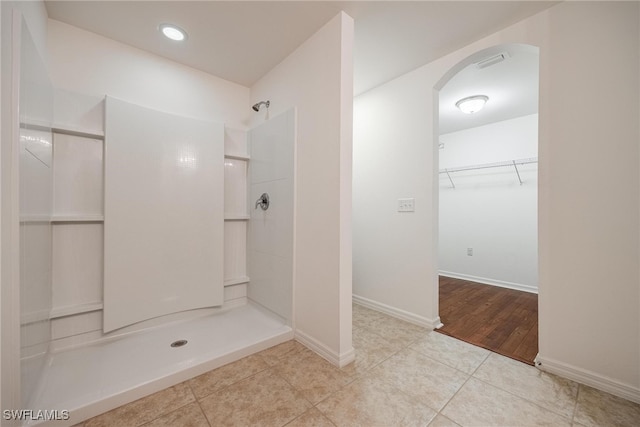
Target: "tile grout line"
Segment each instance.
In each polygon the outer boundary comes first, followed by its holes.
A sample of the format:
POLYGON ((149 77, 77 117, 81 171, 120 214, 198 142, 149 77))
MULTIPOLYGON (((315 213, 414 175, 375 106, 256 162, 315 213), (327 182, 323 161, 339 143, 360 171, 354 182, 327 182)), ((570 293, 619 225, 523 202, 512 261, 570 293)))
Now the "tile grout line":
POLYGON ((260 356, 266 366, 266 368, 257 371, 251 374, 241 378, 229 384, 225 385, 220 388, 213 391, 202 397, 198 398, 193 390, 189 381, 190 381, 202 375, 205 375, 209 373, 238 362, 244 359, 255 355, 259 355, 259 353, 255 353, 238 360, 221 366, 213 369, 189 379, 190 380, 183 381, 188 384, 194 396, 198 402, 207 398, 214 394, 222 391, 240 382, 255 376, 272 368, 264 359, 260 356))
POLYGON ((99 414, 83 421, 79 425, 84 427, 86 423, 95 418, 97 418, 105 415, 120 408, 131 405, 137 401, 149 398, 154 395, 184 383, 188 388, 194 400, 186 402, 186 403, 172 410, 167 412, 161 413, 153 418, 144 422, 135 424, 134 427, 143 427, 163 417, 181 409, 197 401, 196 397, 187 381, 182 381, 184 382, 176 384, 173 386, 167 387, 154 393, 148 395, 141 398, 128 403, 126 403, 110 410, 99 414))
POLYGON ((271 366, 265 361, 263 356, 259 352, 245 357, 236 361, 226 364, 184 381, 190 389, 195 399, 195 401, 198 405, 207 422, 209 427, 213 427, 211 420, 207 417, 207 413, 202 406, 202 401, 210 397, 215 394, 223 391, 236 384, 240 382, 251 378, 259 374, 272 369, 273 367, 271 366), (202 375, 212 372, 225 366, 231 365, 238 362, 243 359, 254 355, 259 356, 266 366, 265 368, 222 387, 206 395, 199 398, 196 395, 189 381, 202 375))
MULTIPOLYGON (((206 413, 202 407, 201 402, 201 401, 196 395, 193 389, 193 388, 189 382, 192 378, 190 380, 186 380, 185 383, 186 383, 195 399, 195 401, 197 404, 209 427, 212 427, 211 424, 210 420, 208 418, 206 413)), ((211 371, 206 371, 209 372, 211 371)))
POLYGON ((136 426, 134 427, 143 427, 163 417, 173 413, 195 402, 197 402, 198 401, 194 400, 183 405, 168 412, 164 413, 163 413, 152 419, 141 424, 136 424, 136 426))
MULTIPOLYGON (((494 354, 503 357, 507 357, 495 352, 491 352, 487 357, 476 369, 471 376, 475 379, 499 390, 530 403, 538 407, 551 412, 563 418, 567 419, 572 422, 575 415, 575 411, 577 407, 578 396, 580 388, 580 384, 573 381, 571 381, 578 385, 578 393, 576 393, 573 412, 570 418, 556 411, 556 410, 544 407, 540 404, 531 400, 527 397, 521 396, 515 393, 505 389, 498 385, 492 383, 488 381, 474 376, 477 372, 486 361, 494 354)), ((542 374, 548 375, 552 375, 545 373, 542 374)))
POLYGON ((583 385, 579 383, 577 383, 578 385, 578 390, 576 394, 576 399, 573 411, 571 420, 572 424, 575 424, 576 423, 575 419, 577 414, 578 407, 578 403, 581 391, 582 391, 583 385))
MULTIPOLYGON (((500 387, 485 380, 476 377, 472 377, 476 380, 485 384, 489 386, 497 389, 517 398, 523 400, 528 403, 532 404, 545 411, 551 412, 571 422, 572 422, 572 419, 567 417, 567 416, 559 413, 555 410, 545 407, 540 404, 529 399, 518 395, 510 391, 504 389, 500 387)), ((577 398, 576 401, 577 403, 577 398)))
MULTIPOLYGON (((403 351, 410 351, 415 352, 423 356, 435 361, 435 359, 433 359, 412 348, 413 345, 433 332, 425 329, 427 333, 424 337, 419 338, 410 341, 384 359, 365 370, 365 372, 362 376, 362 379, 368 375, 371 375, 373 370, 403 351)), ((385 379, 381 380, 394 389, 398 393, 404 395, 413 405, 418 404, 434 411, 435 415, 429 421, 429 425, 436 418, 440 411, 435 409, 428 405, 416 399, 385 379)), ((390 343, 386 338, 379 335, 374 332, 369 330, 370 331, 388 343, 390 343)), ((445 366, 449 365, 443 364, 445 366)))
MULTIPOLYGON (((439 412, 443 411, 450 402, 467 383, 469 379, 473 378, 481 382, 504 392, 515 397, 523 400, 545 410, 552 412, 557 415, 572 422, 575 415, 575 409, 577 406, 577 396, 576 394, 574 412, 571 418, 569 418, 565 415, 560 413, 555 410, 544 407, 538 403, 533 401, 526 397, 520 396, 495 384, 474 376, 480 368, 481 368, 494 353, 502 357, 506 357, 490 350, 484 349, 489 352, 478 366, 469 374, 454 367, 452 367, 443 362, 433 358, 420 352, 420 353, 429 358, 459 371, 469 376, 469 377, 447 402, 439 412)), ((483 348, 462 340, 458 340, 475 347, 483 348)))
MULTIPOLYGON (((399 353, 404 350, 411 350, 409 347, 420 339, 416 339, 406 344, 402 345, 387 357, 367 368, 365 370, 361 375, 355 374, 353 380, 347 384, 346 384, 340 389, 330 394, 319 402, 315 406, 321 413, 335 425, 331 419, 316 406, 330 397, 335 393, 337 393, 356 381, 368 378, 372 378, 371 375, 373 370, 399 353)), ((430 424, 438 414, 438 411, 412 397, 383 378, 382 381, 396 391, 396 394, 400 394, 406 397, 413 405, 418 404, 427 408, 435 412, 435 414, 433 418, 429 420, 430 424)), ((391 345, 393 344, 384 337, 365 327, 360 327, 360 329, 365 329, 391 345)), ((378 319, 377 322, 385 319, 378 319)))
MULTIPOLYGON (((277 361, 274 365, 269 364, 262 353, 264 350, 245 357, 258 356, 262 361, 266 367, 252 374, 231 383, 200 398, 196 397, 196 401, 198 404, 210 427, 212 427, 211 421, 208 418, 201 404, 202 400, 206 399, 216 393, 221 392, 238 383, 247 380, 267 371, 271 371, 273 375, 284 381, 293 389, 298 392, 300 391, 279 374, 275 368, 279 365, 283 363, 280 357, 276 357, 277 361)), ((283 425, 287 425, 302 415, 304 412, 286 423, 283 425)), ((302 396, 302 398, 308 402, 313 408, 314 406, 306 397, 302 396)), ((299 351, 287 352, 286 354, 290 353, 295 354, 299 353, 303 350, 297 350, 299 351)), ((221 367, 205 372, 203 375, 221 368, 221 367)), ((195 397, 195 393, 189 384, 188 384, 194 396, 195 397)), ((240 360, 227 364, 230 365, 237 362, 240 360)), ((294 339, 289 341, 295 341, 294 339)))
MULTIPOLYGON (((458 371, 466 375, 473 375, 479 368, 487 359, 491 354, 490 350, 486 350, 489 352, 473 371, 472 373, 465 372, 457 367, 450 365, 444 361, 435 358, 429 355, 424 353, 417 349, 409 347, 410 350, 414 351, 431 360, 437 363, 441 364, 450 368, 458 371)), ((482 348, 463 341, 466 344, 479 348, 482 348)), ((485 350, 487 349, 482 349, 485 350)))
MULTIPOLYGON (((427 334, 423 337, 411 341, 380 362, 367 369, 365 375, 369 373, 374 368, 385 362, 403 350, 407 350, 414 351, 431 360, 442 365, 455 370, 467 376, 464 382, 439 410, 435 410, 429 406, 419 402, 419 403, 428 408, 434 410, 436 414, 429 422, 430 424, 439 415, 445 416, 442 412, 448 405, 450 402, 473 376, 478 369, 483 365, 490 356, 492 352, 489 350, 485 349, 488 353, 471 373, 466 372, 423 353, 416 349, 412 348, 417 342, 431 334, 436 333, 435 329, 431 331, 427 330, 427 334)), ((389 342, 386 338, 365 326, 360 327, 365 329, 379 337, 387 342, 389 342)), ((410 396, 398 389, 396 390, 413 400, 410 396)), ((385 320, 384 318, 376 320, 372 323, 376 323, 385 320)), ((481 347, 459 340, 466 344, 481 348, 481 347)))
MULTIPOLYGON (((467 377, 465 381, 447 401, 438 412, 438 414, 450 419, 457 424, 459 423, 457 421, 446 416, 443 412, 450 403, 464 387, 468 383, 471 378, 475 378, 473 376, 482 365, 489 359, 490 353, 485 356, 485 358, 478 365, 473 371, 472 373, 468 373, 458 370, 458 371, 463 373, 467 375, 467 377)), ((433 357, 432 360, 436 360, 433 357)), ((455 369, 457 368, 452 368, 455 369)))
MULTIPOLYGON (((284 427, 290 424, 297 419, 301 417, 305 413, 311 409, 316 409, 328 420, 335 426, 335 423, 324 413, 317 407, 318 404, 328 398, 333 394, 338 392, 352 382, 346 384, 334 392, 330 393, 316 404, 310 401, 307 397, 303 395, 301 390, 300 390, 294 385, 284 377, 277 372, 274 368, 278 365, 282 364, 283 362, 279 360, 278 364, 268 367, 273 370, 273 374, 282 380, 290 386, 294 390, 301 395, 301 398, 311 405, 310 408, 308 408, 303 412, 297 416, 290 420, 281 427, 284 427)), ((293 353, 295 354, 300 353, 302 350, 297 351, 293 353)), ((312 355, 305 356, 304 358, 313 356, 312 355)))

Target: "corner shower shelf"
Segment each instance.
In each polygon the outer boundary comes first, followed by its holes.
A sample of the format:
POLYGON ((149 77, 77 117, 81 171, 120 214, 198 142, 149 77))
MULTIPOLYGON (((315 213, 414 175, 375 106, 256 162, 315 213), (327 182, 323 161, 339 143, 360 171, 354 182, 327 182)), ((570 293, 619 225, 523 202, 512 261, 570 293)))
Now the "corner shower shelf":
POLYGON ((52 309, 50 314, 50 318, 53 319, 79 314, 102 310, 103 308, 103 302, 96 302, 94 303, 89 303, 74 305, 70 306, 58 307, 52 309))
POLYGON ((236 155, 230 154, 226 154, 223 156, 227 159, 233 159, 238 160, 249 161, 250 159, 251 158, 247 155, 240 154, 236 155))
POLYGON ((54 223, 73 223, 96 222, 104 222, 104 215, 94 214, 96 215, 55 215, 50 219, 54 223))
POLYGON ((23 215, 21 216, 20 217, 20 223, 24 224, 25 223, 43 223, 43 222, 47 223, 51 221, 51 217, 47 215, 23 215))
POLYGON ((523 165, 537 163, 539 158, 535 157, 532 158, 527 158, 505 161, 458 167, 441 169, 439 170, 439 174, 446 174, 451 184, 452 188, 456 188, 450 173, 467 171, 503 167, 513 167, 521 186, 523 184, 518 167, 518 165, 523 165))
POLYGON ((248 215, 225 215, 224 221, 246 221, 250 219, 250 216, 248 215))
POLYGON ((250 282, 250 278, 246 276, 242 277, 241 277, 229 279, 224 280, 224 286, 230 286, 240 284, 248 283, 250 282))
POLYGON ((51 129, 52 133, 74 136, 104 141, 105 138, 104 131, 95 132, 94 130, 90 130, 66 124, 54 123, 51 129))

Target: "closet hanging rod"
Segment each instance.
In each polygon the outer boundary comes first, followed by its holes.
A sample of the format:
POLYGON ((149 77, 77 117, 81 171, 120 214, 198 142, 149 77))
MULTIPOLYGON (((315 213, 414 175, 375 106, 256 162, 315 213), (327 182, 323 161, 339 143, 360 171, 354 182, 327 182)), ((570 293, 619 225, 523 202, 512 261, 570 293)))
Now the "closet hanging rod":
POLYGON ((490 163, 465 166, 449 168, 440 169, 439 172, 441 174, 447 174, 456 172, 485 169, 490 168, 504 167, 522 165, 535 163, 539 162, 537 157, 532 158, 527 158, 505 161, 490 163))

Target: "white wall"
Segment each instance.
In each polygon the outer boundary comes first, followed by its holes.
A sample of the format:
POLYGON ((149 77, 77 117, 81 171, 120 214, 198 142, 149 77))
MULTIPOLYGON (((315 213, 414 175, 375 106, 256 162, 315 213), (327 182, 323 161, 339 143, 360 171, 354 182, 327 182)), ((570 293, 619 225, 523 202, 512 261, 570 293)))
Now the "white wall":
POLYGON ((639 4, 634 2, 564 2, 357 97, 354 115, 354 294, 433 320, 438 316, 436 248, 438 215, 434 205, 437 195, 434 180, 437 171, 436 116, 437 97, 432 88, 445 84, 441 78, 471 63, 476 52, 501 43, 524 43, 540 46, 539 175, 539 246, 540 359, 543 368, 640 401, 640 387, 639 182, 638 124, 639 4), (402 216, 394 211, 399 197, 416 197, 416 214, 402 216))
POLYGON ((640 104, 638 96, 640 40, 638 3, 570 3, 552 9, 548 23, 548 42, 541 57, 540 134, 541 180, 540 228, 547 231, 540 235, 540 355, 544 367, 560 371, 574 369, 577 377, 602 381, 604 385, 620 388, 614 391, 640 401, 640 290, 638 266, 639 260, 639 124, 640 104))
MULTIPOLYGON (((537 164, 518 165, 522 186, 513 166, 450 173, 455 189, 446 174, 439 174, 439 271, 441 275, 533 292, 537 292, 538 283, 537 206, 537 164), (467 255, 467 248, 473 248, 472 256, 467 255)), ((444 169, 538 157, 538 115, 534 114, 441 135, 438 141, 445 146, 439 150, 439 169, 444 169)))
POLYGON ((101 36, 55 20, 49 20, 48 42, 50 74, 54 87, 89 95, 94 95, 102 97, 106 94, 143 106, 198 119, 219 121, 232 128, 244 128, 250 112, 249 89, 239 85, 101 36))
POLYGON ((433 118, 430 81, 435 82, 439 73, 425 74, 421 68, 355 98, 354 103, 353 192, 353 292, 355 296, 400 310, 411 317, 407 319, 434 328, 438 323, 437 301, 429 284, 436 272, 437 247, 434 242, 433 217, 434 204, 432 187, 437 184, 433 170, 437 154, 430 142, 433 118), (415 212, 397 213, 398 198, 415 198, 415 212))
MULTIPOLYGON (((251 103, 267 99, 271 101, 270 114, 274 115, 293 107, 297 108, 294 268, 294 324, 298 338, 336 364, 343 365, 354 359, 351 338, 351 224, 350 220, 351 176, 351 131, 353 76, 352 62, 353 20, 342 12, 330 21, 251 88, 251 103)), ((255 113, 254 124, 264 119, 265 112, 255 113)))

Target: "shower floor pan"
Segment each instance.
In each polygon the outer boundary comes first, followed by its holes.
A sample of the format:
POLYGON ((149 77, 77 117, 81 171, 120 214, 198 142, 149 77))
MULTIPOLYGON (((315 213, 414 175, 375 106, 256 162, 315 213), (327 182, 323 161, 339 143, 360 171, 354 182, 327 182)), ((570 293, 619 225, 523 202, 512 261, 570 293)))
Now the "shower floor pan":
MULTIPOLYGON (((136 399, 140 398, 256 352, 293 338, 293 331, 281 318, 257 305, 250 303, 223 312, 173 323, 109 340, 51 354, 44 372, 35 397, 28 405, 29 409, 69 410, 71 415, 68 425, 72 425, 136 399), (172 347, 171 344, 180 340, 188 340, 186 345, 172 347)), ((51 425, 61 426, 67 423, 58 421, 51 425)))

